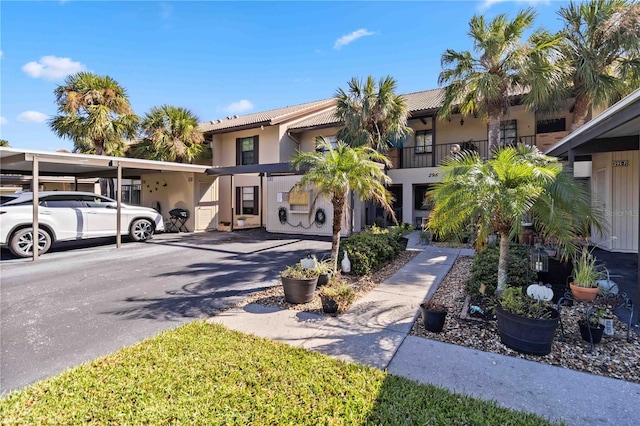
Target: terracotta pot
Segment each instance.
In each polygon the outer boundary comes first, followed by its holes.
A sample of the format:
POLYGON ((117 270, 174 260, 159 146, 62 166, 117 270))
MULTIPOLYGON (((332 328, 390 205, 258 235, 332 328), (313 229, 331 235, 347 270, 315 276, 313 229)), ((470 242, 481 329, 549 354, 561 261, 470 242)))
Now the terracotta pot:
POLYGON ((575 300, 591 302, 591 301, 595 300, 596 296, 598 295, 599 289, 598 287, 582 287, 574 285, 574 283, 570 283, 570 288, 573 296, 575 300))

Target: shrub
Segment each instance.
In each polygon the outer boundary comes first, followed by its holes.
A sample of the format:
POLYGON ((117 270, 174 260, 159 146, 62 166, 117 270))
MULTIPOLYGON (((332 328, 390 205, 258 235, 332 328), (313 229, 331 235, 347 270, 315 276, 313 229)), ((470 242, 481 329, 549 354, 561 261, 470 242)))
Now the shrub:
POLYGON ((375 233, 371 231, 365 231, 358 234, 353 235, 341 241, 339 259, 343 258, 345 249, 347 251, 351 264, 351 272, 356 275, 365 275, 374 271, 393 260, 396 256, 402 252, 402 248, 389 233, 375 233))
MULTIPOLYGON (((471 277, 466 286, 466 291, 475 295, 480 294, 480 288, 483 283, 486 289, 484 293, 491 296, 495 291, 497 286, 499 253, 499 244, 490 244, 483 250, 476 253, 471 271, 471 277)), ((509 261, 507 267, 507 285, 514 287, 525 287, 537 280, 537 274, 529 269, 529 247, 511 243, 509 261)))

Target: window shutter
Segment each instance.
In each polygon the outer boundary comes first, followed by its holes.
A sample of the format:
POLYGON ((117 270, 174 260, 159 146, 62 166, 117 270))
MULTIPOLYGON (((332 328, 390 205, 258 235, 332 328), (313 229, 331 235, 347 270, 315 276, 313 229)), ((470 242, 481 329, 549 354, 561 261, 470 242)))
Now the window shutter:
POLYGON ((235 190, 236 196, 235 205, 236 215, 242 215, 242 207, 241 209, 242 201, 242 187, 236 187, 235 190))
POLYGON ((255 215, 259 214, 259 187, 254 185, 253 189, 253 193, 254 197, 253 202, 253 214, 255 215))
POLYGON ((236 141, 236 165, 242 165, 242 140, 241 138, 237 138, 236 141))
POLYGON ((260 164, 259 157, 259 136, 257 135, 253 137, 254 141, 254 164, 260 164))

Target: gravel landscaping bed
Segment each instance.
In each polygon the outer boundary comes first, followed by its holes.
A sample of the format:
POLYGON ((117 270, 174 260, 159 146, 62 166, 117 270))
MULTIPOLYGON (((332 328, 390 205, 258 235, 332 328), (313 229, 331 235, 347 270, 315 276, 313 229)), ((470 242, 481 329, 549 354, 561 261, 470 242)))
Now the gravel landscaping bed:
POLYGON ((442 333, 432 333, 425 329, 420 315, 414 324, 410 334, 417 336, 469 347, 483 351, 496 353, 549 364, 632 382, 640 383, 640 340, 635 332, 631 332, 631 342, 626 341, 627 326, 614 316, 614 336, 603 336, 601 344, 596 344, 593 352, 589 352, 590 344, 581 339, 577 323, 578 319, 584 318, 584 305, 562 308, 561 313, 565 331, 564 342, 558 326, 551 353, 545 356, 525 355, 510 349, 501 343, 495 320, 460 319, 466 296, 464 289, 465 283, 469 278, 473 257, 459 257, 448 274, 442 282, 434 295, 434 299, 447 307, 449 311, 442 333))
MULTIPOLYGON (((461 256, 455 262, 453 266, 438 288, 433 298, 447 307, 449 311, 442 333, 433 333, 425 330, 421 314, 416 320, 410 334, 416 336, 469 347, 483 351, 506 355, 549 364, 632 382, 640 383, 640 339, 636 333, 631 332, 631 342, 626 341, 626 324, 622 323, 613 314, 615 335, 611 336, 604 336, 600 344, 596 344, 593 352, 589 352, 590 345, 580 337, 577 321, 584 317, 584 305, 562 308, 561 313, 565 331, 564 340, 558 326, 551 353, 545 356, 525 355, 510 349, 501 343, 496 323, 491 314, 486 316, 487 320, 476 318, 460 318, 466 298, 464 287, 470 275, 473 257, 461 256)), ((255 293, 236 306, 240 307, 252 303, 325 315, 336 315, 323 313, 320 298, 317 294, 309 304, 290 304, 285 301, 282 285, 277 285, 266 290, 255 293)), ((356 300, 372 290, 417 255, 418 251, 407 250, 391 263, 371 274, 361 277, 347 275, 343 276, 356 292, 356 300)), ((446 244, 433 244, 444 247, 451 246, 446 244)))
MULTIPOLYGON (((408 250, 403 252, 392 262, 384 266, 380 269, 370 274, 364 276, 342 275, 342 278, 352 287, 356 294, 355 300, 359 299, 384 281, 408 262, 419 253, 418 251, 408 250)), ((284 300, 284 293, 282 285, 277 285, 268 289, 253 294, 249 297, 241 302, 236 307, 244 306, 251 303, 255 303, 267 306, 308 312, 325 315, 335 316, 337 314, 325 314, 322 309, 322 303, 317 291, 312 301, 305 304, 290 304, 284 300)))

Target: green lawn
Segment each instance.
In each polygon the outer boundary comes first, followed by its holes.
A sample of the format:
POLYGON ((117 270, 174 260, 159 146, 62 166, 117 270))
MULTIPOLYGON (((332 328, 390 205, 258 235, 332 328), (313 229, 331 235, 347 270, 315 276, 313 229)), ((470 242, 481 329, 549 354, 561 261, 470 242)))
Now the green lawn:
POLYGON ((453 394, 432 386, 426 386, 368 367, 336 361, 330 357, 228 330, 223 326, 197 321, 157 336, 11 394, 0 402, 0 417, 2 424, 154 424, 191 424, 260 425, 269 424, 312 425, 405 424, 410 425, 443 424, 539 425, 548 423, 538 417, 501 408, 493 404, 453 394))

